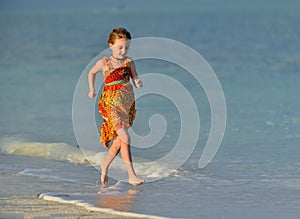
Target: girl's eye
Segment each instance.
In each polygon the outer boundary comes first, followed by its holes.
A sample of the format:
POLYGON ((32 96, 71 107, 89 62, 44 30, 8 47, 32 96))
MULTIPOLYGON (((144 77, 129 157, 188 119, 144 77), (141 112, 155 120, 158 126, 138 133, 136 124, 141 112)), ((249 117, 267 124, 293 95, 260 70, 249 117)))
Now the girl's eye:
POLYGON ((126 51, 127 49, 128 51, 129 47, 125 47, 121 46, 116 48, 120 49, 118 50, 122 50, 124 47, 126 51))

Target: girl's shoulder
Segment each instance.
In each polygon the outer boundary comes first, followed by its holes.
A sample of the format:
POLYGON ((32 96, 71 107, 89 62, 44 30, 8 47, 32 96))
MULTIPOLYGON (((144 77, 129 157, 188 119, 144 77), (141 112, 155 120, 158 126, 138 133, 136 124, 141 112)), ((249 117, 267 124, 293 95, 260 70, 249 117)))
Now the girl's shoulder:
POLYGON ((125 61, 125 66, 126 64, 129 68, 130 67, 134 66, 134 60, 132 58, 128 57, 127 57, 125 61))
POLYGON ((97 65, 101 66, 103 70, 104 69, 109 68, 110 70, 111 66, 110 62, 108 58, 108 57, 105 56, 103 57, 97 61, 97 65))
POLYGON ((134 61, 133 60, 131 57, 126 57, 126 61, 129 63, 134 61))
POLYGON ((101 67, 105 66, 105 61, 104 57, 98 60, 97 61, 95 65, 100 66, 98 67, 103 66, 101 67))
POLYGON ((109 58, 105 56, 103 57, 98 61, 102 63, 101 64, 105 65, 109 63, 109 58))

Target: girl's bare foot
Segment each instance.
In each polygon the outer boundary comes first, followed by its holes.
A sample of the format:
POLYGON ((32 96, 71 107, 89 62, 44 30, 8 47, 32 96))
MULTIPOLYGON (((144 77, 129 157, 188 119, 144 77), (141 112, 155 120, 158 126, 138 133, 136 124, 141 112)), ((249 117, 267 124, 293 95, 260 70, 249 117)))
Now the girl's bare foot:
POLYGON ((131 179, 130 177, 128 181, 129 183, 130 184, 134 186, 137 186, 143 184, 144 182, 144 180, 142 180, 136 177, 131 177, 131 179))
POLYGON ((102 185, 106 184, 108 181, 107 170, 105 167, 104 169, 101 163, 101 177, 100 177, 102 185))
POLYGON ((101 175, 101 182, 103 185, 107 183, 108 181, 108 177, 105 171, 104 173, 102 170, 101 175))

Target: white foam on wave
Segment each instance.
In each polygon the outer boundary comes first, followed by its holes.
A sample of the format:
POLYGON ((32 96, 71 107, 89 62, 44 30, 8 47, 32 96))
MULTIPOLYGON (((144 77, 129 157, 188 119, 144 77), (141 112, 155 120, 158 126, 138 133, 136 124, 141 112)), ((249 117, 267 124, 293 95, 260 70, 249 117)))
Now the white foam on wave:
MULTIPOLYGON (((118 216, 125 217, 139 218, 160 219, 166 219, 166 217, 162 217, 153 215, 124 211, 120 211, 109 208, 101 207, 97 207, 92 204, 90 204, 88 200, 96 199, 99 194, 84 194, 76 193, 72 194, 62 193, 54 193, 48 192, 46 193, 42 193, 38 195, 39 198, 44 200, 57 202, 59 203, 66 204, 70 204, 78 206, 83 207, 89 211, 94 212, 99 212, 118 216)), ((116 191, 111 191, 111 194, 107 194, 107 190, 105 196, 114 195, 116 191)))
MULTIPOLYGON (((107 152, 86 151, 82 152, 80 148, 69 145, 65 143, 54 143, 32 142, 12 137, 6 137, 0 139, 0 153, 5 154, 10 154, 28 156, 38 157, 53 160, 71 162, 69 163, 92 165, 99 169, 101 161, 105 159, 107 152)), ((135 170, 137 174, 145 179, 149 182, 166 177, 167 177, 171 174, 176 172, 176 170, 170 168, 166 165, 159 163, 153 162, 149 162, 142 160, 138 158, 134 158, 135 163, 134 164, 135 170)), ((114 161, 110 169, 114 169, 118 172, 120 170, 126 179, 127 176, 125 166, 123 160, 117 157, 114 161)), ((31 171, 31 175, 36 174, 31 171)), ((28 174, 28 170, 27 173, 25 172, 22 174, 28 174)), ((37 173, 40 175, 43 173, 37 173)))
POLYGON ((63 161, 67 161, 72 163, 76 163, 87 164, 89 163, 85 156, 81 153, 80 149, 72 146, 65 143, 51 143, 35 142, 31 142, 16 138, 12 137, 0 138, 0 153, 7 154, 21 155, 28 156, 38 157, 55 160, 63 161))

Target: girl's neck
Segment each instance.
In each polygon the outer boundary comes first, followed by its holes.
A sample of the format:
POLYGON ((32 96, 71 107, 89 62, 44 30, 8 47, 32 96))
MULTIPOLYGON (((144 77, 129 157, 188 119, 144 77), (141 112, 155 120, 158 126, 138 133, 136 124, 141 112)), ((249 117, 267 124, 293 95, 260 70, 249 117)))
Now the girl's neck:
POLYGON ((120 59, 121 58, 117 58, 112 55, 111 54, 110 60, 111 60, 110 62, 113 69, 123 66, 127 57, 120 59))
POLYGON ((112 53, 111 57, 117 61, 123 61, 128 57, 120 58, 116 58, 112 53))

